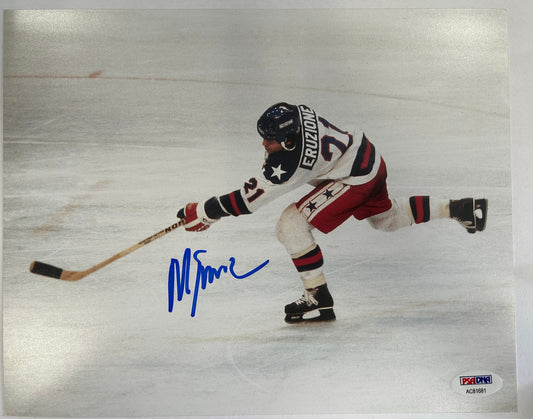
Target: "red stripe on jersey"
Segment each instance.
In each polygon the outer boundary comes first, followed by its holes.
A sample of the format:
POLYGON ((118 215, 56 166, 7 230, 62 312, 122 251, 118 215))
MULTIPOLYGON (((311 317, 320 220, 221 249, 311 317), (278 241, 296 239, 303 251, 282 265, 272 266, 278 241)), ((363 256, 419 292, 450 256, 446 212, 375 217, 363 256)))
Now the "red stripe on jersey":
POLYGON ((371 152, 372 151, 369 143, 367 139, 365 137, 365 145, 366 147, 362 163, 361 164, 360 169, 363 170, 367 168, 369 164, 371 152))
POLYGON ((235 192, 233 192, 229 194, 231 204, 237 216, 242 214, 241 211, 240 211, 236 201, 235 192))

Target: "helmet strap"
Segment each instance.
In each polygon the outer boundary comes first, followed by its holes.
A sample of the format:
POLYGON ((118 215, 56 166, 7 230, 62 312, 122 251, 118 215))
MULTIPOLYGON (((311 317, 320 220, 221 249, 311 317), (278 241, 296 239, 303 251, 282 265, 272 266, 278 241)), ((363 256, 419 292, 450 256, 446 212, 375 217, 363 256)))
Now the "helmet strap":
POLYGON ((288 151, 293 151, 296 147, 298 140, 298 136, 300 132, 299 126, 296 134, 291 134, 288 136, 281 142, 280 143, 285 150, 288 151))
POLYGON ((293 151, 296 147, 296 143, 295 141, 289 142, 287 145, 287 139, 286 139, 280 143, 284 150, 289 151, 293 151))

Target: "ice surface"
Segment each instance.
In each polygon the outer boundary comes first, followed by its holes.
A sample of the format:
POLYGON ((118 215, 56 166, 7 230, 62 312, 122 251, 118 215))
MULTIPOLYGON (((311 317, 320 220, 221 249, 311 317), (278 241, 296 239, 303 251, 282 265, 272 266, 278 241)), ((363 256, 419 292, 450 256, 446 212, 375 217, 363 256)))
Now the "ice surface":
POLYGON ((7 414, 42 416, 94 416, 392 412, 507 411, 516 409, 509 127, 505 16, 502 11, 358 10, 272 11, 191 10, 187 11, 39 11, 7 12, 4 24, 4 244, 3 267, 4 317, 4 404, 7 414), (267 205, 253 215, 223 220, 204 233, 174 232, 78 282, 68 283, 29 274, 30 261, 39 260, 71 270, 86 269, 171 224, 180 205, 234 190, 260 169, 263 154, 255 128, 256 119, 268 105, 280 100, 308 104, 342 127, 361 126, 388 162, 390 195, 400 197, 421 194, 443 197, 483 196, 489 199, 489 223, 485 233, 469 235, 454 222, 441 221, 391 234, 374 231, 365 223, 350 221, 330 235, 315 234, 325 256, 325 272, 336 303, 336 323, 297 328, 283 323, 283 306, 301 295, 301 285, 289 259, 275 237, 274 226, 281 211, 309 188, 267 205), (233 255, 238 271, 247 271, 268 259, 268 267, 241 281, 225 275, 200 292, 196 317, 190 318, 190 296, 167 312, 167 277, 170 258, 181 258, 185 248, 208 250, 204 260, 211 266, 225 265, 233 255), (453 392, 449 383, 455 375, 474 370, 489 370, 504 378, 504 389, 490 397, 471 399, 453 392))

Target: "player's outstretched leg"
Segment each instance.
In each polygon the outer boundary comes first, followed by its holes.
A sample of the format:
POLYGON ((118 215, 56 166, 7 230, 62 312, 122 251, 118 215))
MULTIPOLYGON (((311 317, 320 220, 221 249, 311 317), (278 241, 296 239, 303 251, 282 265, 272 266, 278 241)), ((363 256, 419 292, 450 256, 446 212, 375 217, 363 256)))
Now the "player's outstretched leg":
POLYGON ((333 308, 334 301, 327 287, 327 283, 314 288, 305 290, 301 298, 285 306, 285 311, 286 315, 285 320, 288 323, 313 322, 331 321, 336 319, 336 318, 333 308), (308 318, 302 318, 306 314, 317 310, 319 310, 319 316, 308 318))
POLYGON ((451 200, 449 206, 451 218, 456 220, 465 227, 468 232, 473 234, 477 231, 483 231, 486 226, 488 203, 487 199, 464 198, 459 200, 451 200))

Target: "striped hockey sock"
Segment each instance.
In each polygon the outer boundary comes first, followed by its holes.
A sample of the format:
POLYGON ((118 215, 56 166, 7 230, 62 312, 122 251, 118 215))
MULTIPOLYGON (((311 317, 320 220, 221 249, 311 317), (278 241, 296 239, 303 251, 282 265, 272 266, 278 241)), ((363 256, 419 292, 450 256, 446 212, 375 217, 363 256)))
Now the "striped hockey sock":
POLYGON ((410 207, 413 217, 414 222, 417 224, 428 222, 430 219, 430 196, 413 196, 409 198, 409 203, 410 207))
POLYGON ((437 199, 433 197, 425 196, 413 196, 409 198, 409 205, 412 215, 412 220, 417 224, 428 222, 432 219, 443 218, 450 218, 449 199, 437 199))
POLYGON ((326 280, 322 270, 322 267, 324 263, 322 253, 320 247, 315 244, 312 247, 296 255, 292 255, 292 259, 295 266, 299 273, 305 289, 312 289, 317 287, 326 283, 326 280))
POLYGON ((317 244, 313 248, 302 255, 297 257, 293 257, 292 260, 296 268, 300 273, 309 271, 317 269, 321 267, 324 263, 322 253, 320 248, 317 244))

